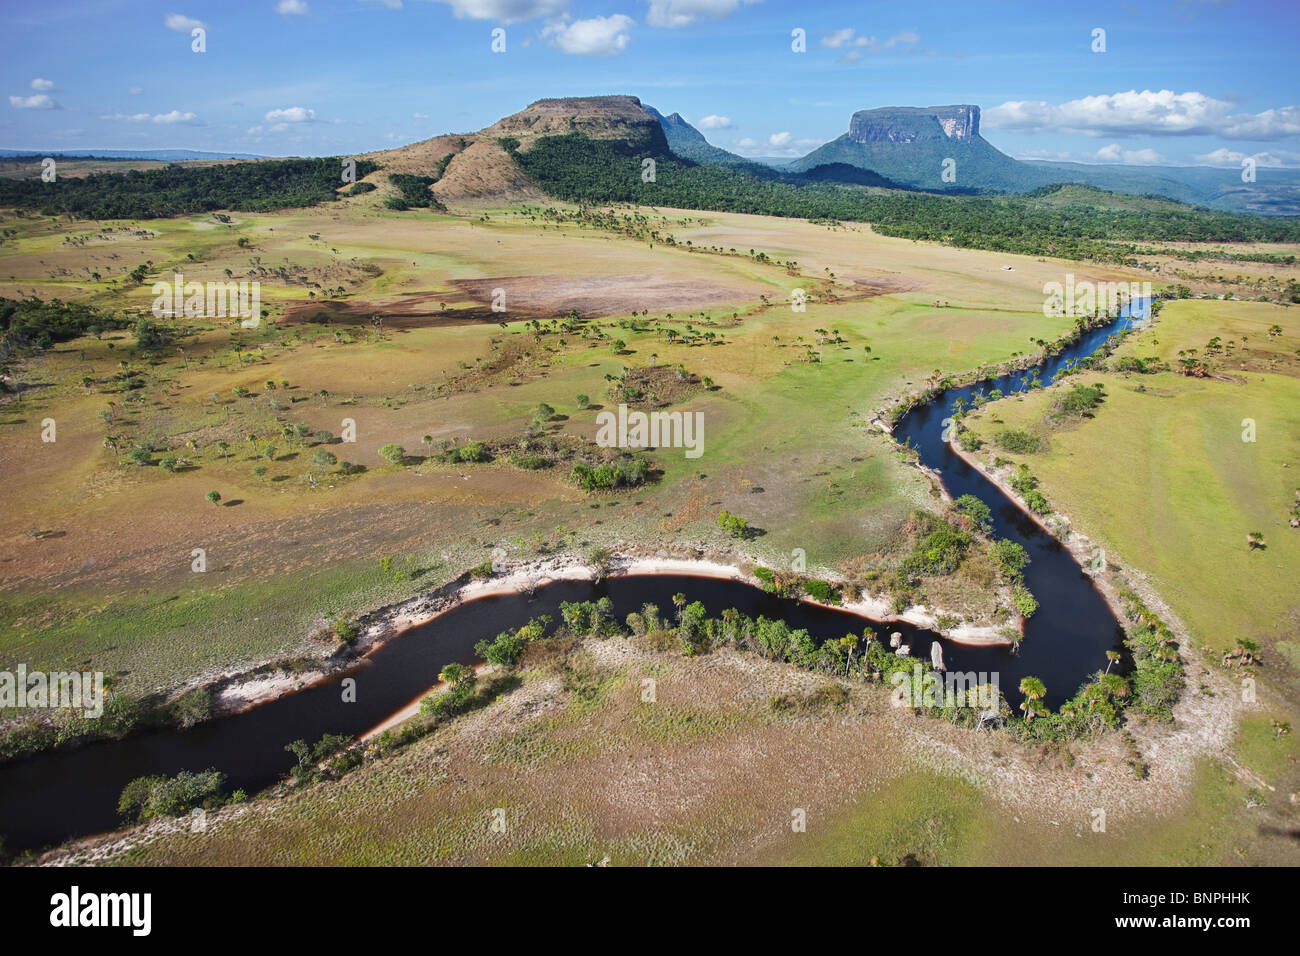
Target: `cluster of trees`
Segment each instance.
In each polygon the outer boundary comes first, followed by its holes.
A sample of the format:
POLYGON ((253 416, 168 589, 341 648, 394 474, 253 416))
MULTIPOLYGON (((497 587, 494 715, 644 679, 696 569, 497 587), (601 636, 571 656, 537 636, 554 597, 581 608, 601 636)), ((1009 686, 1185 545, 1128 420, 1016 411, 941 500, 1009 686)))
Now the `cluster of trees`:
POLYGON ((1157 214, 1144 210, 1079 206, 1061 207, 1026 197, 957 197, 908 192, 877 192, 855 186, 830 183, 797 183, 737 168, 695 164, 668 154, 656 156, 656 181, 646 184, 640 176, 644 152, 623 143, 572 134, 540 138, 526 153, 512 153, 522 168, 551 195, 573 202, 638 204, 872 223, 874 230, 896 237, 941 241, 959 246, 1025 254, 1126 262, 1135 255, 1137 240, 1300 242, 1300 222, 1174 206, 1157 214))
POLYGON ((585 491, 611 490, 623 487, 636 487, 644 484, 649 475, 649 465, 647 460, 639 456, 625 455, 615 462, 598 464, 593 466, 583 463, 575 464, 570 475, 585 491))
POLYGON ((54 299, 47 302, 33 296, 19 300, 0 297, 0 326, 5 351, 23 348, 47 349, 57 342, 67 341, 89 334, 98 335, 104 331, 131 327, 132 320, 122 316, 116 316, 90 305, 54 299))
MULTIPOLYGON (((222 793, 225 776, 214 769, 209 769, 199 772, 182 771, 172 778, 160 775, 139 777, 129 782, 120 794, 117 810, 127 821, 144 822, 163 816, 178 816, 200 807, 212 809, 220 806, 227 801, 222 793)), ((235 791, 229 802, 238 802, 247 798, 243 791, 235 791)))
MULTIPOLYGON (((315 158, 231 163, 208 166, 171 166, 156 169, 98 173, 82 177, 66 177, 49 184, 38 179, 0 179, 0 207, 35 209, 46 215, 68 215, 79 218, 110 219, 158 218, 224 209, 259 211, 311 206, 336 199, 342 166, 339 158, 315 158)), ((366 176, 380 167, 373 160, 356 161, 357 176, 366 176)))
POLYGON ((388 182, 398 190, 398 195, 388 197, 385 201, 386 209, 403 210, 419 208, 445 209, 436 199, 428 188, 438 180, 433 177, 396 173, 388 175, 388 182))

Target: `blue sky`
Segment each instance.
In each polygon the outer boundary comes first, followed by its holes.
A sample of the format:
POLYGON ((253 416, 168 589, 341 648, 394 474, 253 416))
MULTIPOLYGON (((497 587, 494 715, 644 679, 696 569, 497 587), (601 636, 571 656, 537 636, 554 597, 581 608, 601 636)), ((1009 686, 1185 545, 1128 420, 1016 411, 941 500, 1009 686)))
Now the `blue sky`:
POLYGON ((698 124, 713 143, 746 155, 797 156, 844 132, 854 110, 883 106, 972 103, 984 109, 983 133, 994 145, 1017 157, 1144 163, 1159 162, 1237 165, 1247 155, 1264 165, 1300 166, 1300 93, 1295 48, 1300 32, 1300 5, 1288 0, 1167 0, 1059 5, 1051 2, 788 2, 781 0, 169 0, 165 2, 44 0, 16 5, 10 0, 0 16, 0 146, 15 148, 187 148, 278 155, 356 154, 451 132, 472 132, 540 97, 627 93, 698 124), (206 30, 206 52, 192 52, 194 27, 206 30), (794 29, 806 31, 806 53, 791 50, 794 29), (495 28, 505 30, 505 53, 491 51, 495 28), (1105 52, 1093 52, 1096 29, 1105 30, 1105 52))

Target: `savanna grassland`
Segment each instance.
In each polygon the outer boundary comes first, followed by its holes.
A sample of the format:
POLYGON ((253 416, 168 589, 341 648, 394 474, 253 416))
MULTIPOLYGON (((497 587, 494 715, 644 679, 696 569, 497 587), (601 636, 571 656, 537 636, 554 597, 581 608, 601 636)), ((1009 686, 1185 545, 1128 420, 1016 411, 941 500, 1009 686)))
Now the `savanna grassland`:
POLYGON ((22 397, 4 409, 3 445, 11 505, 0 520, 6 600, 13 621, 6 653, 52 664, 69 658, 122 673, 123 687, 139 692, 301 651, 315 624, 459 575, 501 546, 516 558, 564 545, 575 531, 577 549, 626 541, 726 545, 713 519, 725 507, 767 532, 748 547, 780 568, 797 547, 820 569, 891 547, 909 511, 934 501, 929 486, 866 426, 872 411, 937 368, 956 373, 1027 349, 1030 338, 1058 335, 1068 322, 1042 317, 1039 287, 1060 265, 875 237, 871 232, 734 215, 655 212, 682 242, 744 250, 734 255, 687 251, 499 210, 463 217, 386 212, 360 197, 337 209, 215 220, 210 216, 103 226, 109 234, 44 221, 9 221, 19 235, 0 246, 1 294, 76 299, 117 309, 148 310, 152 279, 178 271, 195 281, 260 276, 267 320, 256 330, 184 319, 186 335, 149 355, 137 349, 130 329, 64 343, 13 369, 22 397), (632 493, 591 497, 572 484, 565 468, 525 471, 504 463, 391 465, 377 453, 391 443, 422 459, 447 440, 510 440, 529 427, 540 402, 561 415, 543 431, 593 438, 596 414, 576 407, 577 394, 611 406, 605 376, 653 363, 713 380, 673 407, 706 414, 705 456, 694 461, 667 450, 650 453, 661 479, 632 493), (411 554, 422 578, 393 583, 377 570, 381 556, 411 554), (535 333, 529 320, 563 318, 572 308, 589 314, 584 331, 535 333), (351 476, 310 464, 319 446, 366 470, 351 476), (488 308, 495 287, 528 304, 525 318, 488 308), (319 444, 317 431, 340 437, 344 417, 356 421, 356 445, 319 444), (799 285, 815 290, 805 313, 791 311, 788 292, 799 285), (129 451, 145 442, 157 448, 149 465, 130 464, 129 451), (799 264, 798 271, 753 259, 749 249, 799 264), (193 548, 208 552, 209 572, 191 572, 193 548), (150 282, 135 284, 123 274, 148 261, 150 282), (123 360, 142 387, 118 391, 123 360), (57 442, 41 443, 40 422, 57 421, 57 442), (346 292, 321 303, 313 284, 346 292), (171 473, 156 464, 168 456, 186 459, 171 473), (301 424, 309 437, 284 437, 284 426, 301 424), (661 281, 636 292, 645 275, 661 281), (168 640, 182 626, 193 638, 168 640))
MULTIPOLYGON (((869 420, 878 409, 932 380, 1027 354, 1070 329, 1071 318, 1043 316, 1043 285, 1069 272, 1092 281, 1172 281, 1177 257, 1133 269, 955 248, 874 234, 868 225, 623 206, 601 221, 556 203, 393 212, 380 189, 313 209, 90 223, 26 215, 0 221, 0 297, 84 302, 132 321, 9 359, 0 433, 6 507, 0 515, 0 667, 77 667, 109 672, 123 694, 168 694, 272 661, 316 660, 336 650, 335 624, 456 579, 503 548, 509 560, 610 549, 703 554, 782 569, 803 548, 810 572, 842 578, 905 553, 913 511, 949 508, 933 485, 869 420), (672 448, 649 450, 650 482, 591 494, 570 477, 571 456, 592 447, 598 410, 618 405, 627 368, 676 411, 704 413, 704 455, 695 460, 672 448), (266 316, 256 329, 199 317, 164 321, 165 343, 145 348, 134 324, 175 271, 192 281, 258 279, 266 316), (762 533, 730 538, 715 519, 725 508, 762 533), (492 460, 449 460, 448 449, 485 445, 492 460), (550 467, 520 467, 511 458, 544 452, 550 467), (793 290, 808 291, 806 312, 790 308, 793 290), (193 549, 205 550, 207 572, 192 571, 193 549)), ((1094 417, 1051 429, 1046 451, 1028 457, 1047 497, 1165 601, 1196 647, 1212 647, 1172 727, 1152 720, 1069 748, 1036 747, 891 708, 883 692, 730 651, 697 657, 635 638, 579 639, 527 658, 519 674, 485 673, 472 709, 342 778, 220 810, 206 836, 165 823, 88 853, 131 863, 597 862, 1204 863, 1295 861, 1296 742, 1273 725, 1295 711, 1279 662, 1295 653, 1297 536, 1284 522, 1296 500, 1295 333, 1282 305, 1194 300, 1168 304, 1155 325, 1115 353, 1176 355, 1212 336, 1249 338, 1247 365, 1228 380, 1087 372, 1107 385, 1094 417), (1261 705, 1233 699, 1238 669, 1217 656, 1246 633, 1264 642, 1261 705), (660 680, 660 703, 648 710, 637 695, 644 675, 660 680), (1107 834, 1090 829, 1090 810, 1111 807, 1107 834), (486 811, 503 806, 512 826, 490 831, 486 811), (808 810, 808 833, 791 833, 791 807, 808 810), (1241 418, 1257 420, 1258 442, 1240 443, 1241 418), (1261 528, 1267 547, 1247 549, 1245 534, 1261 528)), ((973 621, 990 617, 989 582, 960 575, 923 582, 920 596, 973 621)), ((1034 428, 1054 390, 991 405, 981 414, 1034 428)))

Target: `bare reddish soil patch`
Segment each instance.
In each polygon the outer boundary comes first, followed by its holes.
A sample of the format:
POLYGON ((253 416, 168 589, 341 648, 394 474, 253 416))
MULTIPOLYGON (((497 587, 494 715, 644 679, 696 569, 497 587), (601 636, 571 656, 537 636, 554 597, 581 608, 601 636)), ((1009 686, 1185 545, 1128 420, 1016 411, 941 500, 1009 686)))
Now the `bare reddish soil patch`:
POLYGON ((468 280, 453 280, 452 285, 463 291, 472 299, 490 306, 495 289, 504 289, 506 308, 558 317, 575 310, 581 317, 591 318, 619 315, 642 310, 667 311, 707 307, 753 299, 757 297, 742 287, 692 279, 673 279, 660 275, 635 274, 631 275, 537 276, 502 277, 468 280))

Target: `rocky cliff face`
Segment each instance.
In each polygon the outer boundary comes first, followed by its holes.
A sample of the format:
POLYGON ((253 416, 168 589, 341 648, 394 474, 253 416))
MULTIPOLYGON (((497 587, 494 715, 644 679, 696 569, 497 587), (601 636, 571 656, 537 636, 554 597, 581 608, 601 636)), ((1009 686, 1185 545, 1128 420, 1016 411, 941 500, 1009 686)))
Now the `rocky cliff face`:
POLYGON ((521 140, 525 148, 535 139, 544 136, 580 133, 592 138, 624 140, 635 147, 667 152, 667 145, 659 121, 647 112, 636 97, 619 95, 538 100, 520 112, 504 118, 479 134, 493 137, 512 136, 521 140))
POLYGON ((924 108, 896 107, 859 111, 852 116, 848 136, 851 141, 859 143, 910 143, 944 139, 969 141, 979 135, 979 107, 971 105, 953 105, 924 108))

